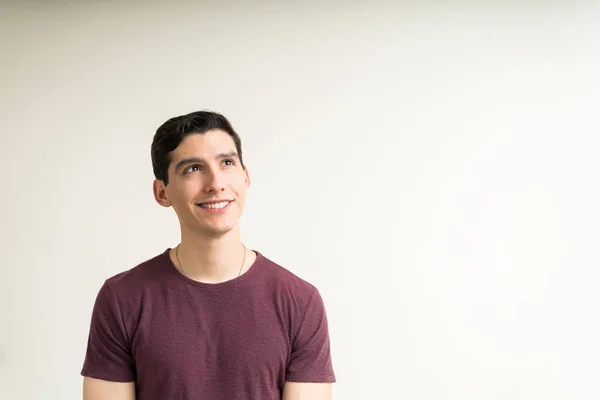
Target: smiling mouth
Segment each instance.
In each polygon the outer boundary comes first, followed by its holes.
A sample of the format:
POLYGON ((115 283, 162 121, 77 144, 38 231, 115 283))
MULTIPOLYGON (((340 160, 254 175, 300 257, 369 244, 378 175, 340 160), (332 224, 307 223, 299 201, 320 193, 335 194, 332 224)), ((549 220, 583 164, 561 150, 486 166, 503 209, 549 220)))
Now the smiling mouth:
POLYGON ((208 210, 217 211, 223 210, 227 208, 231 202, 229 201, 221 201, 223 202, 213 203, 204 203, 196 204, 200 207, 208 210))

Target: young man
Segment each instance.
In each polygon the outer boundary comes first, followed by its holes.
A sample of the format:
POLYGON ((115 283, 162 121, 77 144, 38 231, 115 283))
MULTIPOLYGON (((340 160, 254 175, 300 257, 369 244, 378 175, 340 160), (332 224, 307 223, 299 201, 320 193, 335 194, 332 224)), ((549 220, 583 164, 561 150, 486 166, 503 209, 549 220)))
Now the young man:
POLYGON ((151 150, 155 178, 153 190, 156 201, 164 207, 173 207, 180 223, 181 241, 174 249, 170 248, 133 268, 107 279, 99 291, 94 305, 86 355, 81 373, 84 377, 83 400, 263 400, 272 399, 295 400, 323 400, 331 398, 331 383, 336 381, 331 360, 327 316, 318 289, 267 258, 258 251, 246 248, 241 240, 238 221, 243 211, 246 193, 250 184, 249 173, 243 162, 240 138, 226 118, 217 113, 201 111, 169 119, 156 131, 151 150))

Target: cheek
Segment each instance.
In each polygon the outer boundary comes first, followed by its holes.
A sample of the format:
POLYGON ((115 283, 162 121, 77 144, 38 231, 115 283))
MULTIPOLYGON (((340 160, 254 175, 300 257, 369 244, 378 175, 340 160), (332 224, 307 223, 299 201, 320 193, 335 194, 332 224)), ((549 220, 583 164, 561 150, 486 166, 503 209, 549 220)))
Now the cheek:
POLYGON ((174 204, 183 205, 187 204, 190 200, 194 199, 195 194, 197 190, 191 185, 187 184, 185 185, 179 185, 176 189, 171 192, 170 199, 174 204))
POLYGON ((240 180, 235 187, 236 194, 241 198, 245 198, 245 193, 246 195, 247 188, 246 184, 244 180, 240 180))
POLYGON ((232 187, 237 191, 245 191, 246 189, 246 179, 245 175, 240 174, 233 177, 232 176, 231 183, 232 187))

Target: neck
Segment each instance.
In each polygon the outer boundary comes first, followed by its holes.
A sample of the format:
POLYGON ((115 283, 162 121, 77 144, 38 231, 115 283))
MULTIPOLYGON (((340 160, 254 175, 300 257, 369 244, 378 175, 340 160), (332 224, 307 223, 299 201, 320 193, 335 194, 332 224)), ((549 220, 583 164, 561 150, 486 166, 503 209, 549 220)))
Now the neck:
POLYGON ((242 267, 242 261, 247 251, 241 241, 238 228, 222 236, 209 238, 182 231, 181 236, 181 244, 171 252, 178 254, 178 261, 175 255, 176 265, 180 272, 192 279, 202 282, 211 283, 217 283, 226 281, 237 277, 240 272, 240 268, 245 269, 246 262, 242 267))

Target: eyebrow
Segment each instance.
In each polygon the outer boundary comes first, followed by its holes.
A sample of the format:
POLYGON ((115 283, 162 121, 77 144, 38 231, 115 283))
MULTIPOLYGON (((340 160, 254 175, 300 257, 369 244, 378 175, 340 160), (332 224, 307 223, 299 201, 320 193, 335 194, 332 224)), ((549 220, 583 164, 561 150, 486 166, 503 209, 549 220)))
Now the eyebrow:
MULTIPOLYGON (((195 157, 188 157, 190 158, 185 158, 179 161, 176 166, 175 169, 176 172, 181 168, 186 165, 194 163, 199 163, 201 164, 206 162, 203 158, 195 157)), ((236 151, 229 152, 216 154, 215 159, 217 160, 225 158, 235 158, 239 159, 239 155, 236 151)))

